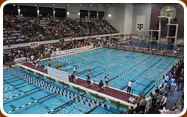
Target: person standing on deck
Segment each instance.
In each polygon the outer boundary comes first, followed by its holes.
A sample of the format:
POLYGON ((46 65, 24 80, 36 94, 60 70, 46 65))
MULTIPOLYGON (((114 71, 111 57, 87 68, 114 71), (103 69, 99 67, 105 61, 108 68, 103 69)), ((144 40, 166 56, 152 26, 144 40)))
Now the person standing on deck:
POLYGON ((132 81, 130 81, 128 82, 127 93, 129 93, 130 94, 132 86, 132 81))
POLYGON ((59 69, 61 67, 59 61, 57 61, 56 64, 56 69, 59 69))
POLYGON ((87 74, 87 78, 90 78, 91 72, 91 70, 89 70, 87 74))
POLYGON ((48 62, 48 66, 51 67, 51 62, 49 58, 48 62))
POLYGON ((145 112, 145 108, 147 104, 147 100, 146 102, 145 97, 143 97, 140 103, 141 109, 143 110, 141 110, 144 115, 145 112))
POLYGON ((89 87, 91 87, 91 80, 89 76, 87 79, 88 88, 89 87))
POLYGON ((104 89, 104 83, 101 81, 103 80, 101 80, 98 86, 98 91, 103 91, 104 89))
POLYGON ((107 88, 108 86, 109 78, 109 74, 108 73, 105 77, 105 84, 107 88))
POLYGON ((73 72, 76 73, 77 69, 76 64, 73 68, 73 72))

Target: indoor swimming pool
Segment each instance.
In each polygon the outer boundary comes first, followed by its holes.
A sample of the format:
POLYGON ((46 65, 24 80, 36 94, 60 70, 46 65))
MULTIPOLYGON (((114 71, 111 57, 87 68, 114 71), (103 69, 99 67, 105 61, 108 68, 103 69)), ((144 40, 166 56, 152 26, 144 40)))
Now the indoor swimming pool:
MULTIPOLYGON (((87 79, 86 75, 89 69, 91 70, 91 77, 95 79, 96 79, 98 83, 101 79, 102 80, 104 81, 104 77, 108 74, 109 74, 109 86, 125 91, 127 90, 127 83, 132 80, 133 84, 131 93, 139 95, 139 94, 144 95, 147 97, 149 96, 149 92, 155 90, 156 86, 160 85, 163 75, 164 75, 170 70, 172 66, 178 62, 179 58, 172 57, 166 56, 156 55, 144 53, 129 51, 120 50, 104 48, 100 48, 102 49, 98 49, 67 56, 58 57, 58 58, 51 59, 51 67, 55 67, 56 62, 59 61, 61 65, 63 70, 67 71, 71 75, 73 71, 73 68, 76 64, 77 68, 77 76, 82 78, 87 79)), ((42 61, 38 64, 41 64, 47 66, 47 61, 42 61)))
MULTIPOLYGON (((106 100, 103 98, 99 98, 94 95, 78 89, 68 86, 64 84, 45 77, 24 69, 19 67, 15 67, 10 69, 3 69, 3 107, 5 112, 11 114, 46 114, 44 113, 53 114, 100 114, 110 114, 125 113, 127 108, 119 106, 114 105, 110 100, 106 100)), ((103 48, 93 50, 75 54, 51 59, 51 67, 55 67, 56 62, 59 61, 62 67, 61 69, 71 74, 75 65, 77 66, 77 76, 82 78, 87 79, 86 75, 89 69, 91 70, 91 78, 97 79, 97 83, 101 80, 104 81, 104 77, 109 73, 109 86, 118 89, 125 91, 127 90, 127 84, 129 81, 133 81, 132 89, 131 93, 148 97, 150 92, 152 92, 161 83, 163 75, 164 75, 170 70, 172 66, 178 62, 179 58, 149 54, 136 52, 104 48, 103 48)), ((47 60, 39 62, 38 64, 47 66, 47 60)))
POLYGON ((81 114, 90 113, 94 114, 98 113, 105 114, 116 114, 122 112, 126 112, 126 108, 120 108, 112 104, 109 100, 105 100, 101 98, 95 97, 91 94, 85 92, 68 86, 66 85, 39 75, 29 71, 23 69, 19 67, 9 69, 3 71, 3 108, 6 113, 11 114, 81 114))

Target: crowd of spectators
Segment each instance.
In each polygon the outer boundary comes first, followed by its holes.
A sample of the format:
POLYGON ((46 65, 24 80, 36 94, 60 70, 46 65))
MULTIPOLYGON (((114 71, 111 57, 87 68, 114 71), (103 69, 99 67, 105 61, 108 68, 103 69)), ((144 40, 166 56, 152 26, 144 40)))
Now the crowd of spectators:
POLYGON ((81 47, 90 45, 90 43, 89 39, 84 39, 82 40, 73 40, 61 43, 46 44, 44 45, 42 44, 35 48, 32 48, 28 46, 26 47, 20 47, 12 49, 4 50, 3 55, 3 64, 6 65, 9 63, 14 64, 14 60, 17 58, 21 58, 26 57, 28 61, 29 60, 35 60, 39 58, 44 58, 51 57, 51 53, 55 52, 56 51, 64 50, 69 49, 81 47))
POLYGON ((55 19, 51 17, 40 17, 39 19, 27 18, 21 18, 13 17, 9 15, 4 15, 3 20, 3 44, 5 45, 9 45, 22 43, 38 41, 50 40, 59 39, 66 37, 74 37, 89 36, 107 34, 117 33, 116 29, 109 24, 106 20, 90 19, 74 19, 70 18, 60 19, 55 19))
POLYGON ((172 67, 170 71, 165 75, 167 76, 163 76, 163 80, 161 86, 156 88, 156 90, 155 91, 150 93, 150 95, 146 100, 144 96, 140 96, 139 101, 137 101, 137 104, 135 108, 134 107, 130 107, 130 108, 127 112, 128 114, 132 114, 137 113, 135 114, 146 113, 167 113, 177 113, 182 111, 184 107, 184 96, 183 96, 176 95, 178 96, 181 98, 179 102, 175 102, 171 109, 167 107, 168 98, 170 97, 177 96, 173 94, 175 94, 175 91, 178 91, 183 90, 184 86, 184 60, 182 57, 177 64, 172 67))

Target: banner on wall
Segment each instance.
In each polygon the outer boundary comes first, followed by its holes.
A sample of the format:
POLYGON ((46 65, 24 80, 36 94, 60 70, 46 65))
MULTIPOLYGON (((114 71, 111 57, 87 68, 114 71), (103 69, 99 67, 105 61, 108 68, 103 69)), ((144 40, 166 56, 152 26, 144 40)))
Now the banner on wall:
POLYGON ((141 32, 145 30, 145 16, 143 15, 138 15, 136 19, 136 30, 139 32, 141 32))
POLYGON ((32 42, 30 44, 29 42, 29 46, 32 48, 35 48, 39 46, 39 42, 32 42))
POLYGON ((99 37, 97 34, 96 39, 100 39, 100 35, 99 37))

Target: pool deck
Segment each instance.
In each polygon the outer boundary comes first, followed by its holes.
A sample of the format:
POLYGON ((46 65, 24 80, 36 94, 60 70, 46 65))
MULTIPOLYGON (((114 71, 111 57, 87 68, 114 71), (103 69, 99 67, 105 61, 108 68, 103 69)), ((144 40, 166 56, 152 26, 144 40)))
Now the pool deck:
MULTIPOLYGON (((125 93, 127 92, 121 91, 118 89, 117 89, 110 87, 105 87, 107 88, 103 91, 99 91, 99 93, 101 93, 109 96, 115 98, 119 99, 128 103, 129 97, 132 97, 136 99, 137 97, 136 95, 125 93)), ((81 86, 90 90, 92 90, 96 92, 98 92, 98 84, 97 83, 93 83, 93 87, 88 87, 86 80, 81 78, 78 78, 77 82, 75 83, 71 82, 71 83, 81 86)), ((38 65, 36 69, 35 67, 32 63, 28 62, 24 62, 26 63, 23 63, 20 65, 28 67, 37 71, 41 72, 45 74, 48 74, 47 71, 43 71, 43 67, 39 65, 39 67, 38 65)))
POLYGON ((102 46, 105 48, 110 48, 122 50, 133 51, 147 53, 152 54, 165 56, 176 57, 181 57, 181 59, 184 55, 184 53, 173 54, 172 52, 165 52, 163 53, 158 50, 149 51, 151 50, 147 49, 149 48, 143 49, 139 47, 140 48, 136 48, 128 47, 130 48, 126 47, 124 49, 124 46, 117 46, 119 47, 113 46, 108 46, 110 47, 106 46, 102 46))

